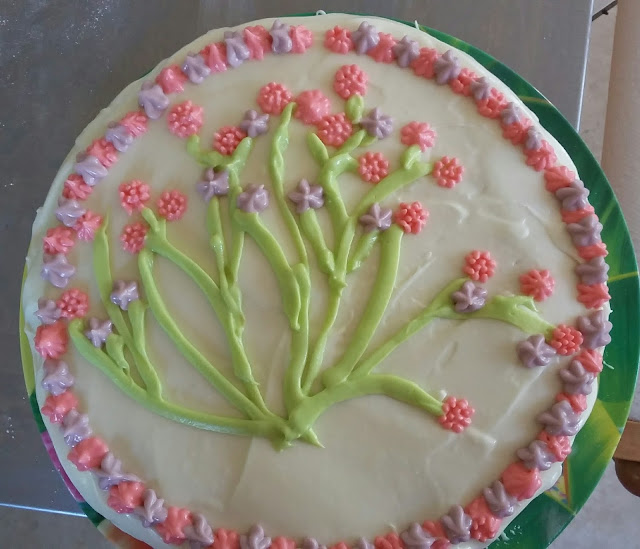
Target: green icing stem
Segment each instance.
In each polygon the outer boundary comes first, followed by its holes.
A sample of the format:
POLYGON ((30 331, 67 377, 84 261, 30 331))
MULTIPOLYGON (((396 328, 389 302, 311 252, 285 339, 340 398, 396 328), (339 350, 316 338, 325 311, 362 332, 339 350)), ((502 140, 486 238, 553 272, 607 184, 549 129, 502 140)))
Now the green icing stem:
POLYGON ((338 176, 346 171, 355 169, 357 166, 357 161, 347 153, 332 156, 323 166, 318 177, 318 184, 324 188, 325 204, 330 216, 335 235, 339 234, 342 228, 348 219, 348 215, 337 185, 337 180, 338 176))
POLYGON ((307 145, 311 155, 319 166, 323 166, 329 159, 329 154, 327 148, 317 135, 317 134, 311 132, 307 134, 307 145))
POLYGON ((311 245, 317 258, 319 270, 328 275, 332 275, 335 268, 335 262, 333 254, 326 244, 322 230, 318 222, 316 212, 310 208, 299 215, 300 224, 305 236, 311 245))
POLYGON ((323 382, 326 387, 334 386, 346 379, 367 348, 385 312, 395 285, 400 258, 401 240, 404 233, 399 227, 394 225, 380 236, 381 250, 378 272, 370 297, 356 329, 341 359, 323 373, 322 378, 323 382))
POLYGON ((361 378, 343 382, 321 391, 311 397, 306 398, 293 412, 289 418, 290 428, 297 434, 306 432, 322 413, 332 406, 340 402, 361 396, 372 395, 384 395, 421 409, 437 417, 442 415, 442 402, 428 394, 414 382, 391 375, 373 374, 361 378))
MULTIPOLYGON (((69 325, 69 334, 76 348, 85 359, 96 366, 125 394, 149 410, 171 420, 197 428, 224 433, 260 436, 275 440, 282 435, 281 431, 274 422, 264 419, 247 419, 224 417, 191 410, 165 401, 158 395, 153 395, 141 388, 101 349, 94 347, 84 335, 81 319, 74 319, 69 325)), ((113 333, 107 341, 113 338, 113 333)))
POLYGON ((358 242, 349 257, 347 265, 347 274, 357 270, 368 257, 377 241, 380 234, 380 230, 371 230, 373 231, 366 232, 359 238, 358 242))

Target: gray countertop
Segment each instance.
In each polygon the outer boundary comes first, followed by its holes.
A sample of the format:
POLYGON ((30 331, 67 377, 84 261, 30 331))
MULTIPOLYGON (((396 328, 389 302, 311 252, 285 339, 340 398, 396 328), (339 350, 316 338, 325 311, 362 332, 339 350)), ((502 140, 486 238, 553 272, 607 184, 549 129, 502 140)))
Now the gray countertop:
POLYGON ((393 0, 370 1, 328 0, 233 0, 225 1, 125 0, 35 0, 16 2, 0 0, 0 290, 3 305, 0 311, 0 469, 4 478, 0 488, 0 504, 78 514, 78 509, 54 469, 44 449, 25 394, 18 343, 18 312, 21 275, 35 209, 42 203, 56 171, 81 130, 129 82, 136 79, 168 55, 211 28, 233 25, 257 18, 325 9, 374 14, 419 22, 466 40, 498 58, 531 82, 556 105, 572 124, 578 125, 581 104, 592 0, 555 1, 505 0, 393 0))

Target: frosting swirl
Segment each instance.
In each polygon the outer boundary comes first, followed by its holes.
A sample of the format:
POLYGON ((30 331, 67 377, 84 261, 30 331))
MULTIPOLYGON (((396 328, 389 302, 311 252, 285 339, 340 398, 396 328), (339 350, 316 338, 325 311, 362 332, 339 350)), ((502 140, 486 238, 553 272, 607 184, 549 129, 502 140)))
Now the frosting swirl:
POLYGON ((537 417, 538 421, 544 425, 547 432, 551 435, 556 436, 560 435, 569 436, 573 436, 578 432, 579 424, 579 415, 574 412, 569 402, 564 400, 554 404, 551 409, 542 413, 537 417))
POLYGON ((458 504, 452 506, 447 514, 442 517, 441 521, 446 535, 450 542, 453 544, 469 541, 471 529, 472 521, 471 517, 465 513, 463 508, 458 504))

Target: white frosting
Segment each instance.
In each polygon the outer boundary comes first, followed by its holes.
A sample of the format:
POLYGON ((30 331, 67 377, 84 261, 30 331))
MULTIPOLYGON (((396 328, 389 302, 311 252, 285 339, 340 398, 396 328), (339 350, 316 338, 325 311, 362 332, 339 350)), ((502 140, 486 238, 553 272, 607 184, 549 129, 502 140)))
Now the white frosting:
MULTIPOLYGON (((324 542, 380 535, 391 527, 403 531, 410 522, 439 518, 453 503, 467 504, 515 459, 515 450, 528 444, 541 430, 534 417, 550 406, 561 387, 557 372, 565 360, 555 360, 547 368, 527 369, 518 364, 514 345, 525 337, 519 330, 495 321, 459 322, 436 320, 396 350, 378 368, 413 380, 428 390, 467 398, 477 410, 472 427, 459 436, 441 428, 432 417, 385 397, 363 397, 333 407, 320 418, 315 429, 325 449, 299 443, 279 454, 265 440, 203 432, 158 417, 121 394, 100 372, 71 349, 66 359, 76 379, 75 391, 94 428, 123 463, 124 469, 143 478, 167 503, 203 513, 213 526, 244 530, 258 521, 270 535, 313 536, 324 542)), ((542 316, 554 324, 569 323, 586 311, 576 300, 574 266, 580 260, 563 226, 555 198, 544 189, 543 175, 525 166, 523 152, 502 138, 498 122, 477 115, 473 101, 394 65, 378 64, 367 56, 329 54, 322 45, 325 30, 338 24, 354 30, 363 18, 338 15, 286 20, 314 31, 314 46, 303 55, 272 55, 210 77, 198 86, 187 83, 184 93, 170 96, 172 104, 189 99, 205 108, 204 143, 208 147, 216 128, 239 122, 245 110, 254 107, 258 88, 274 79, 296 92, 320 87, 332 100, 333 112, 343 109, 343 101, 330 89, 335 71, 343 64, 356 63, 370 76, 365 103, 395 117, 395 130, 411 120, 426 121, 438 132, 436 144, 424 157, 456 156, 465 167, 464 181, 451 190, 438 187, 432 177, 422 178, 385 202, 390 208, 402 201, 420 200, 431 212, 422 234, 403 238, 400 272, 389 310, 371 345, 381 341, 423 308, 444 284, 459 276, 464 256, 472 249, 488 249, 499 264, 495 275, 486 285, 490 295, 519 291, 518 276, 532 268, 549 268, 557 283, 553 296, 539 306, 542 316)), ((184 142, 168 132, 165 117, 149 124, 149 132, 122 155, 87 203, 92 210, 110 213, 114 278, 138 278, 134 258, 119 250, 118 235, 127 218, 118 201, 117 187, 123 180, 142 179, 152 186, 154 200, 162 190, 177 188, 189 195, 189 210, 183 220, 168 227, 169 238, 213 273, 216 267, 205 237, 205 206, 194 191, 202 171, 186 153, 184 142)), ((289 334, 273 272, 248 237, 241 272, 248 352, 269 406, 282 413, 281 380, 288 357, 289 334)), ((27 334, 31 343, 38 323, 34 315, 39 297, 60 295, 40 278, 43 233, 55 223, 53 211, 76 154, 105 132, 107 123, 136 108, 140 82, 133 82, 87 127, 66 159, 35 222, 23 300, 27 334)), ((216 320, 196 287, 172 265, 158 258, 155 275, 171 312, 195 345, 211 358, 228 364, 228 354, 216 320)), ((234 413, 183 358, 149 314, 147 325, 152 360, 163 380, 166 394, 180 404, 217 413, 234 413)), ((123 529, 155 547, 166 547, 152 530, 142 528, 136 517, 117 515, 108 506, 92 475, 78 472, 66 458, 68 449, 55 426, 50 435, 67 473, 91 506, 123 529)), ((376 254, 350 280, 324 362, 329 365, 343 350, 368 298, 377 263, 376 254)), ((292 189, 302 177, 313 179, 318 172, 305 148, 306 127, 297 122, 291 125, 291 145, 286 154, 286 186, 292 189)), ((78 243, 69 257, 79 270, 71 285, 90 289, 91 314, 103 315, 93 277, 90 244, 78 243)), ((241 183, 268 183, 267 154, 274 123, 269 134, 258 139, 241 183)), ((443 53, 450 47, 413 28, 368 16, 380 30, 401 38, 404 34, 443 53)), ((456 52, 463 65, 486 77, 532 119, 536 118, 511 91, 463 52, 456 52)), ((222 36, 223 28, 202 36, 155 69, 147 78, 222 36)), ((370 187, 353 175, 342 175, 339 185, 349 208, 370 187)), ((317 330, 326 300, 326 286, 319 274, 314 272, 312 323, 317 330)), ((402 149, 397 133, 375 146, 396 166, 402 149)), ((261 216, 284 246, 289 242, 274 206, 261 216)), ((542 136, 554 146, 559 163, 575 169, 566 151, 541 127, 542 136)), ((47 396, 41 388, 42 358, 33 350, 39 403, 47 396)), ((555 482, 562 467, 558 464, 542 474, 545 490, 555 482)), ((457 547, 484 547, 474 541, 457 547)), ((256 22, 270 27, 272 20, 256 22)))

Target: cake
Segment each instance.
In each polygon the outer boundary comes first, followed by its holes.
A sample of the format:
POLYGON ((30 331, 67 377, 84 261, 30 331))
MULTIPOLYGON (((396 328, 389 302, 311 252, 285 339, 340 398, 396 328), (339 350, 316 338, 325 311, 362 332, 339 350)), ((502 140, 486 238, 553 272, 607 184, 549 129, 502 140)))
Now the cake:
POLYGON ((593 408, 604 347, 610 340, 607 250, 599 235, 602 228, 570 156, 510 89, 468 55, 415 28, 381 18, 323 15, 260 21, 207 33, 126 88, 83 132, 60 169, 35 220, 22 297, 25 335, 29 340, 41 413, 64 472, 88 504, 126 533, 154 547, 396 549, 478 548, 487 546, 532 499, 556 483, 575 436, 593 408))

